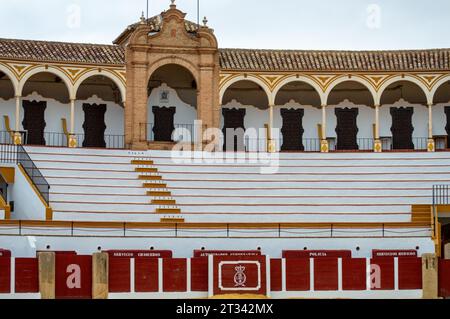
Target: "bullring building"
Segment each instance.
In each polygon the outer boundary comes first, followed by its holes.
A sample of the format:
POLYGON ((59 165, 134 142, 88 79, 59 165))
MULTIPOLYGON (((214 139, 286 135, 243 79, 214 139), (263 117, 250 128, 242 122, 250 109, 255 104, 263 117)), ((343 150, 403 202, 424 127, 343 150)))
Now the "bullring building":
POLYGON ((450 49, 387 51, 326 51, 231 49, 222 48, 206 18, 201 25, 188 21, 172 0, 170 8, 159 15, 128 26, 110 45, 0 39, 0 187, 0 296, 48 298, 115 298, 137 294, 144 297, 199 298, 224 294, 260 294, 275 298, 367 298, 418 298, 450 295, 450 273, 448 239, 450 164, 450 49), (66 265, 79 265, 79 271, 94 274, 82 284, 59 288, 66 265), (430 278, 435 278, 435 288, 429 286, 430 278))

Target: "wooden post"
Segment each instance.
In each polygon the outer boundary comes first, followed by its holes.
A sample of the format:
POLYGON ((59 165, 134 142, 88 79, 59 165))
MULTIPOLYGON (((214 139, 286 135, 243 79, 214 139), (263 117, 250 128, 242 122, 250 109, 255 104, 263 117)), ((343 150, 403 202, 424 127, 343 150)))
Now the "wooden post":
POLYGON ((41 294, 41 299, 55 299, 55 252, 38 252, 39 276, 39 290, 41 294))
POLYGON ((422 257, 423 289, 423 299, 438 299, 438 257, 434 254, 424 254, 422 257))
POLYGON ((93 265, 92 266, 92 299, 108 299, 108 293, 109 289, 108 280, 108 253, 94 253, 92 260, 93 265))

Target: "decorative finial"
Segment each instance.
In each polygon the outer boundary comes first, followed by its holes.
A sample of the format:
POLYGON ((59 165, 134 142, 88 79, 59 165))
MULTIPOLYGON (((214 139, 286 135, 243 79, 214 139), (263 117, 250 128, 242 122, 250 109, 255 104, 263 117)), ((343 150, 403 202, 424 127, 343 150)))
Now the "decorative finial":
POLYGON ((171 3, 170 8, 174 9, 175 8, 176 8, 175 0, 171 0, 171 3))
POLYGON ((140 21, 141 24, 145 24, 145 20, 146 20, 144 13, 144 12, 143 10, 140 18, 141 23, 140 21))
POLYGON ((205 16, 203 20, 204 27, 207 27, 208 20, 206 16, 205 16))

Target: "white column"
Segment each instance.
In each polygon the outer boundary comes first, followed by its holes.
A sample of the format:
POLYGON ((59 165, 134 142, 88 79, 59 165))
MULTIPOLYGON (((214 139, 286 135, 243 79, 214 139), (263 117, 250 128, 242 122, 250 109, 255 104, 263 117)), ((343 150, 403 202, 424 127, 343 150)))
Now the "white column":
POLYGON ((269 299, 271 296, 271 261, 269 256, 266 256, 266 291, 266 295, 269 299))
POLYGON ((130 260, 130 291, 131 293, 135 293, 135 260, 136 259, 132 258, 130 260))
POLYGON ((186 290, 189 294, 192 291, 191 286, 191 260, 192 259, 188 258, 186 260, 186 288, 187 288, 186 290))
POLYGON ((10 294, 15 294, 15 259, 16 258, 12 257, 10 259, 10 294))
POLYGON ((71 99, 70 102, 70 134, 74 134, 75 130, 75 99, 71 99))
POLYGON ((394 259, 394 290, 397 291, 399 290, 399 259, 400 258, 396 257, 394 259))
POLYGON ((15 131, 18 132, 20 131, 20 108, 21 96, 16 96, 16 101, 15 118, 15 131))
POLYGON ((428 137, 429 139, 433 139, 433 117, 432 110, 433 104, 431 103, 429 104, 428 105, 428 137))
POLYGON ((163 292, 163 260, 164 259, 160 258, 158 260, 158 292, 161 293, 163 292))
POLYGON ((326 110, 326 105, 322 105, 322 139, 325 140, 327 139, 327 127, 326 110))
POLYGON ((375 105, 375 134, 374 138, 375 140, 379 140, 380 136, 380 118, 379 113, 380 105, 375 105))
POLYGON ((314 274, 314 259, 312 258, 310 258, 310 290, 312 293, 315 289, 314 280, 315 279, 314 274))
POLYGON ((269 107, 269 134, 268 138, 270 142, 271 141, 273 137, 272 128, 273 130, 273 125, 274 115, 273 110, 274 112, 274 107, 275 106, 271 105, 269 107))
POLYGON ((282 286, 282 292, 286 292, 287 291, 286 284, 286 259, 284 258, 282 259, 281 260, 281 268, 282 286))

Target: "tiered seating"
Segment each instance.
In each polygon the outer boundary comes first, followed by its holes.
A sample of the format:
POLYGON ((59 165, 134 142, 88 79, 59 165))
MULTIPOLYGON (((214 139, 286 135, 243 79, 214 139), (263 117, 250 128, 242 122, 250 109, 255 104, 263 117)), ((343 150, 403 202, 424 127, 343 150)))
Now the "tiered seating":
POLYGON ((280 167, 277 174, 269 175, 260 174, 262 165, 245 163, 216 163, 201 161, 196 161, 181 163, 172 160, 170 152, 151 151, 150 156, 154 161, 182 212, 183 217, 189 222, 245 222, 350 223, 398 223, 425 222, 423 215, 413 220, 412 205, 432 205, 432 185, 450 183, 450 156, 445 153, 385 153, 381 154, 365 153, 297 154, 280 154, 280 167))
POLYGON ((147 189, 143 188, 143 181, 139 179, 139 172, 135 171, 135 167, 131 161, 137 157, 141 158, 146 156, 142 152, 56 148, 32 147, 27 147, 30 156, 46 178, 51 186, 50 193, 50 205, 53 210, 53 220, 66 221, 92 221, 111 222, 115 221, 142 222, 159 222, 161 216, 157 216, 155 212, 158 205, 151 204, 151 199, 147 194, 147 189))

